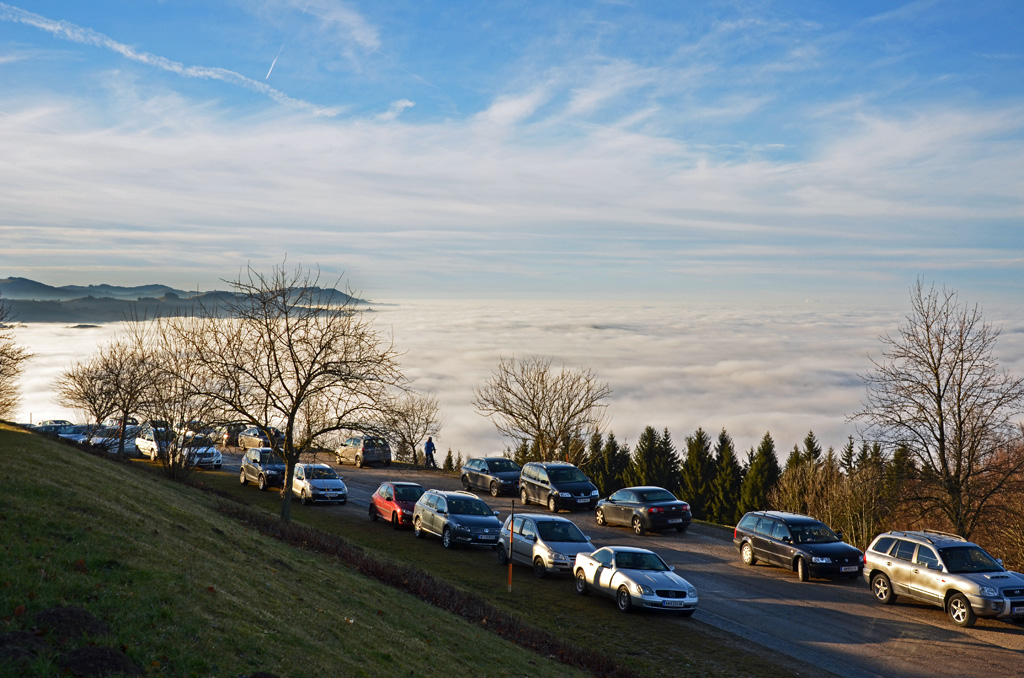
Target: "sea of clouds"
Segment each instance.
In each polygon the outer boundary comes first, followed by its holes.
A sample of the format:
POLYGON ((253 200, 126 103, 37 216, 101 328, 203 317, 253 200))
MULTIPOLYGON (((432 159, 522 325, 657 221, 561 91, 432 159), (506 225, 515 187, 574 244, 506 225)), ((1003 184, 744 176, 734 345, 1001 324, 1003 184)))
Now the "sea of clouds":
MULTIPOLYGON (((865 396, 861 376, 871 369, 870 358, 880 358, 880 334, 897 332, 906 311, 898 306, 844 307, 813 302, 790 306, 643 304, 589 302, 437 301, 414 300, 373 305, 374 326, 404 352, 401 365, 417 390, 437 392, 444 420, 438 448, 474 457, 503 451, 508 443, 472 405, 473 392, 491 373, 500 357, 550 356, 553 366, 590 367, 613 391, 607 407, 608 429, 631 446, 646 425, 669 429, 678 448, 699 426, 715 437, 724 426, 742 453, 756 445, 766 431, 772 434, 781 458, 812 429, 823 447, 842 447, 850 434, 858 436, 857 423, 847 421, 865 396)), ((81 417, 56 405, 52 387, 54 379, 75 360, 86 357, 122 328, 117 323, 86 328, 39 322, 18 327, 15 338, 35 354, 22 381, 23 403, 16 421, 81 417)), ((1019 375, 1024 369, 1024 319, 1017 309, 988 313, 985 318, 1003 330, 995 350, 1002 366, 1019 375)))

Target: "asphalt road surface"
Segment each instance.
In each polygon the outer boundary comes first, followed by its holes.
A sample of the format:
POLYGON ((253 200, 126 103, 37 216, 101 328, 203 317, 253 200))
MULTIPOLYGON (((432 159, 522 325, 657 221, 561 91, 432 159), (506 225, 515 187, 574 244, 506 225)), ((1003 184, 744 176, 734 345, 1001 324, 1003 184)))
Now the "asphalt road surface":
MULTIPOLYGON (((999 678, 1024 674, 1024 627, 1014 623, 981 619, 973 629, 956 627, 941 609, 902 598, 888 607, 876 602, 862 579, 813 580, 802 584, 793 572, 765 565, 744 566, 731 542, 731 531, 695 524, 682 536, 676 532, 638 536, 626 528, 597 526, 591 511, 560 514, 573 520, 599 547, 614 544, 640 546, 657 552, 697 588, 701 603, 693 619, 726 631, 749 643, 767 647, 837 675, 853 678, 876 676, 999 678)), ((346 466, 338 468, 349 489, 349 505, 323 508, 342 511, 365 509, 373 492, 384 479, 417 482, 427 488, 461 490, 459 478, 435 472, 346 466)), ((516 512, 547 512, 543 506, 522 507, 516 497, 493 498, 486 491, 478 494, 494 509, 506 516, 514 500, 516 512)), ((227 453, 223 472, 237 475, 239 455, 227 453)))

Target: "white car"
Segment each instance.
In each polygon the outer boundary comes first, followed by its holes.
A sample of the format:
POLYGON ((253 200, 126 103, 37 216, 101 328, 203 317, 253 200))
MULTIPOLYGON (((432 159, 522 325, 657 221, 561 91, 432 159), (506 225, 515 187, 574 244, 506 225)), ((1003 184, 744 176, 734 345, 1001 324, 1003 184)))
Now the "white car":
POLYGON ((155 461, 162 453, 166 453, 170 443, 173 438, 173 433, 167 429, 163 428, 155 428, 148 426, 144 426, 140 431, 135 439, 135 445, 140 456, 146 456, 155 461))
MULTIPOLYGON (((113 454, 117 453, 118 449, 120 430, 118 427, 103 427, 96 431, 89 439, 89 444, 102 448, 113 454)), ((127 426, 124 432, 124 451, 126 455, 132 456, 136 456, 138 452, 136 444, 136 437, 138 434, 138 426, 127 426)))
POLYGON ((333 468, 325 464, 296 464, 294 471, 292 489, 293 494, 299 497, 303 505, 315 502, 336 502, 342 504, 347 503, 347 486, 333 468))
POLYGON ((661 557, 649 550, 622 546, 609 546, 590 553, 580 553, 576 555, 574 567, 576 592, 585 596, 592 590, 613 598, 622 612, 628 612, 635 607, 647 609, 676 612, 682 616, 690 616, 695 612, 698 602, 697 591, 691 584, 674 572, 675 567, 667 565, 661 557))
POLYGON ((221 468, 223 463, 222 453, 208 436, 200 434, 186 434, 176 439, 175 452, 176 459, 180 459, 184 454, 185 465, 206 468, 221 468))

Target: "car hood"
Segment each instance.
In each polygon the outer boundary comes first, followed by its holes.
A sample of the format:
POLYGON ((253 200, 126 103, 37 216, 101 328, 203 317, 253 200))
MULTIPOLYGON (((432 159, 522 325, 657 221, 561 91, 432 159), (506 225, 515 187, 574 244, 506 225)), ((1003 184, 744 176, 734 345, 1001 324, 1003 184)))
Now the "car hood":
POLYGON ((1000 589, 1009 587, 1012 588, 1024 588, 1024 576, 1018 573, 1010 571, 1001 571, 999 572, 973 573, 967 573, 951 574, 950 576, 966 579, 981 586, 990 586, 1000 589))
POLYGON ((818 556, 825 556, 835 558, 845 557, 850 558, 856 558, 861 556, 862 552, 858 549, 844 542, 821 543, 800 543, 792 545, 796 548, 818 556))
POLYGON ((484 516, 455 514, 448 517, 452 523, 475 528, 483 528, 487 527, 494 528, 496 532, 503 526, 496 516, 484 516))
POLYGON ((620 570, 620 572, 636 583, 643 584, 655 589, 676 588, 685 588, 690 586, 689 582, 680 576, 671 571, 660 572, 641 570, 627 570, 620 570))
POLYGON ((584 553, 588 554, 593 552, 595 548, 593 544, 589 542, 561 542, 543 541, 543 544, 551 551, 560 553, 567 556, 574 556, 579 553, 584 553))
POLYGON ((484 474, 490 477, 496 478, 502 481, 509 482, 513 482, 518 480, 520 476, 520 472, 516 471, 501 471, 497 472, 488 472, 484 474))
POLYGON ((562 492, 569 492, 575 494, 586 494, 591 492, 596 488, 590 481, 585 481, 583 482, 566 482, 552 483, 552 488, 562 492))
POLYGON ((203 446, 205 447, 188 448, 188 453, 200 456, 215 456, 219 454, 219 450, 215 447, 207 447, 203 446))
POLYGON ((309 481, 310 486, 316 489, 325 490, 331 490, 348 491, 342 480, 338 479, 317 479, 315 480, 309 481))

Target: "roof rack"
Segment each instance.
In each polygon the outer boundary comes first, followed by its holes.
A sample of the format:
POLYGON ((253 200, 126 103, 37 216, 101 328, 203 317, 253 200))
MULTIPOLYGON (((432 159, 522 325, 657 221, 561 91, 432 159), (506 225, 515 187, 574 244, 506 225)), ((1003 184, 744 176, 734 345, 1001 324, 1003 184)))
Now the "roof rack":
POLYGON ((909 536, 915 536, 925 540, 934 545, 938 541, 944 539, 964 542, 968 541, 963 537, 956 534, 930 529, 923 529, 921 530, 892 530, 891 532, 894 534, 909 536))

